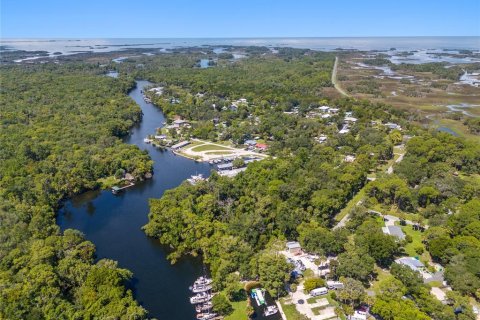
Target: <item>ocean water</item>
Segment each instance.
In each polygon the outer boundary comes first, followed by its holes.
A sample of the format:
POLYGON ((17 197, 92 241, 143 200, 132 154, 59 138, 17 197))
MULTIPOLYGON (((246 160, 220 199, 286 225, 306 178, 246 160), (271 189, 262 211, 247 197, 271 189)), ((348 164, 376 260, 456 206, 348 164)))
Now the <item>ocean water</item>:
POLYGON ((317 50, 353 49, 364 50, 377 50, 384 51, 394 47, 399 51, 422 50, 444 50, 467 49, 480 52, 480 37, 324 37, 320 38, 197 38, 193 39, 183 38, 159 38, 155 39, 141 38, 131 39, 127 38, 99 39, 0 39, 0 44, 4 49, 34 51, 38 50, 47 51, 51 54, 58 52, 65 54, 72 54, 80 52, 106 52, 137 48, 168 49, 181 47, 202 46, 208 45, 219 47, 232 45, 237 46, 260 46, 306 48, 317 50))

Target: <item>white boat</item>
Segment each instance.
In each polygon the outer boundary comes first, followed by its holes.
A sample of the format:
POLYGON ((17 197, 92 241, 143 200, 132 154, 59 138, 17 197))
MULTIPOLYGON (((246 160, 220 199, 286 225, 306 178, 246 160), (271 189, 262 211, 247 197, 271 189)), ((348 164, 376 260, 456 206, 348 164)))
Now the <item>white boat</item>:
POLYGON ((210 284, 208 285, 195 285, 190 289, 195 293, 205 292, 208 291, 212 289, 212 285, 210 284))
POLYGON ((203 303, 211 300, 212 296, 211 295, 206 293, 207 292, 201 292, 203 293, 199 293, 196 295, 191 297, 190 299, 190 303, 193 304, 203 303))
POLYGON ((212 279, 202 276, 198 278, 197 279, 194 283, 194 287, 196 285, 207 285, 212 283, 213 281, 212 279))
POLYGON ((211 309, 213 306, 212 302, 208 301, 208 302, 201 304, 197 305, 195 308, 197 313, 199 313, 203 311, 207 311, 211 309))
POLYGON ((264 316, 269 316, 277 313, 278 311, 278 310, 277 306, 273 305, 271 306, 267 306, 267 307, 264 313, 264 316))
POLYGON ((199 320, 206 320, 211 319, 217 316, 217 314, 215 313, 200 313, 198 314, 197 314, 196 318, 199 320))
POLYGON ((190 184, 194 185, 199 182, 206 180, 204 179, 202 174, 198 174, 200 175, 192 175, 191 178, 187 179, 187 180, 190 184))
POLYGON ((151 143, 152 141, 152 140, 148 138, 144 138, 143 142, 144 141, 146 143, 151 143))

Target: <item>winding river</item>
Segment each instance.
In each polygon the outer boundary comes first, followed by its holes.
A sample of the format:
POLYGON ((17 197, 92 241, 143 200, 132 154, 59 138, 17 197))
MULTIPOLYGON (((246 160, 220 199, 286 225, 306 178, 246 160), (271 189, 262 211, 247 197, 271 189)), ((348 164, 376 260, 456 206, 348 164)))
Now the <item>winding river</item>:
POLYGON ((108 190, 87 192, 76 197, 65 203, 58 215, 57 221, 62 230, 73 228, 82 231, 97 247, 97 259, 108 258, 118 261, 120 267, 129 269, 134 275, 131 286, 137 301, 149 311, 149 316, 161 319, 195 319, 194 309, 189 303, 188 298, 191 294, 188 288, 203 271, 200 259, 184 258, 172 266, 166 258, 169 249, 161 245, 158 241, 147 237, 140 228, 147 223, 149 209, 148 202, 149 198, 159 198, 167 190, 177 186, 192 175, 197 174, 209 175, 211 167, 207 164, 195 162, 175 155, 170 151, 160 151, 151 145, 142 141, 147 135, 155 133, 155 129, 163 124, 165 118, 160 109, 144 101, 141 92, 142 88, 150 84, 148 81, 137 81, 137 86, 129 94, 140 106, 143 112, 143 119, 124 141, 147 150, 154 161, 154 177, 133 187, 118 195, 114 195, 108 190))

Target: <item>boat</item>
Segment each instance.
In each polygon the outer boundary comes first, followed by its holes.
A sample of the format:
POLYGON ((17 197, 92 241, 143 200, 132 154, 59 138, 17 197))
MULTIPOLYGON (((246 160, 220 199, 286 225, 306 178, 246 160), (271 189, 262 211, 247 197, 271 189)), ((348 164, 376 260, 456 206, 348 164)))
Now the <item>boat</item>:
POLYGON ((190 302, 191 304, 195 304, 202 303, 210 301, 212 297, 211 295, 206 293, 207 292, 204 292, 200 293, 196 294, 198 295, 193 296, 190 298, 190 302))
POLYGON ((144 141, 146 143, 151 143, 152 141, 152 140, 148 138, 144 138, 143 142, 144 141))
POLYGON ((213 281, 212 279, 202 276, 198 278, 197 279, 194 283, 194 287, 196 285, 207 285, 212 283, 213 281))
POLYGON ((187 179, 187 180, 190 184, 194 185, 199 182, 206 180, 204 179, 202 174, 198 174, 200 175, 192 175, 191 178, 187 179))
POLYGON ((278 310, 277 306, 273 305, 269 306, 267 306, 266 310, 264 312, 264 316, 269 316, 277 313, 278 311, 278 310))
POLYGON ((251 297, 255 299, 257 303, 258 307, 266 303, 265 302, 264 294, 262 289, 253 289, 251 295, 251 297))
POLYGON ((215 313, 201 313, 197 314, 196 318, 199 320, 206 320, 215 318, 218 315, 215 313))
POLYGON ((207 311, 211 309, 213 306, 212 302, 208 301, 208 302, 201 304, 197 305, 195 308, 197 313, 199 313, 203 311, 207 311))
POLYGON ((210 290, 212 289, 212 285, 210 284, 208 285, 193 285, 195 286, 191 287, 191 291, 193 291, 195 293, 205 292, 210 290))

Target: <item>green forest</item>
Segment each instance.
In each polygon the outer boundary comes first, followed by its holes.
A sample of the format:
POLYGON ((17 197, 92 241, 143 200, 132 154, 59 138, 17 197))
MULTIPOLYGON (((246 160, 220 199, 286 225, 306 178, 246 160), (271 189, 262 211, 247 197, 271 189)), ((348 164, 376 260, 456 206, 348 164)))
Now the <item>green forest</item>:
POLYGON ((0 319, 95 319, 108 317, 127 319, 140 319, 146 317, 146 312, 132 297, 131 292, 124 287, 132 275, 130 271, 118 267, 115 261, 104 259, 95 263, 95 246, 84 238, 80 232, 71 229, 61 233, 55 222, 55 213, 63 199, 86 190, 100 187, 98 179, 115 174, 118 169, 123 169, 139 178, 151 171, 152 163, 148 155, 134 146, 124 144, 121 139, 133 124, 141 119, 141 109, 124 93, 135 84, 131 78, 112 79, 99 75, 103 72, 96 65, 80 64, 59 65, 50 64, 30 66, 4 66, 0 69, 2 81, 0 96, 1 105, 0 128, 0 203, 0 281, 1 285, 0 304, 0 319))

